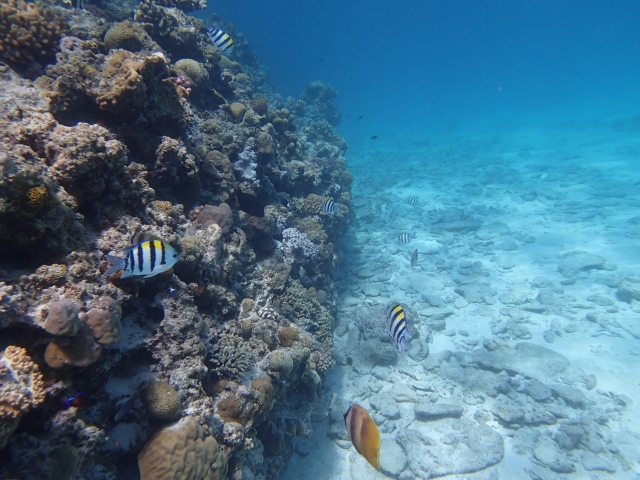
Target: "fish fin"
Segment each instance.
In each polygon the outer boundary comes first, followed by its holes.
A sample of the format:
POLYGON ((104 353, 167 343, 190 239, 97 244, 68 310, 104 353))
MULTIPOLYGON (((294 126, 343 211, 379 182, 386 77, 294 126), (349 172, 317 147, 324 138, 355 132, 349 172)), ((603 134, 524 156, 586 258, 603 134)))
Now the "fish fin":
POLYGON ((130 277, 136 275, 128 271, 125 271, 120 277, 120 279, 122 279, 130 277))
POLYGON ((412 346, 409 341, 405 338, 404 337, 401 341, 400 347, 401 355, 404 354, 405 351, 407 351, 411 350, 412 346))
MULTIPOLYGON (((105 259, 108 261, 109 267, 101 276, 106 277, 114 273, 123 269, 124 267, 124 263, 125 259, 115 256, 109 255, 105 255, 105 259)), ((125 276, 127 273, 126 271, 121 278, 125 276)))
POLYGON ((163 241, 161 238, 149 232, 143 232, 139 231, 134 234, 131 240, 132 245, 135 246, 142 242, 149 241, 163 241))

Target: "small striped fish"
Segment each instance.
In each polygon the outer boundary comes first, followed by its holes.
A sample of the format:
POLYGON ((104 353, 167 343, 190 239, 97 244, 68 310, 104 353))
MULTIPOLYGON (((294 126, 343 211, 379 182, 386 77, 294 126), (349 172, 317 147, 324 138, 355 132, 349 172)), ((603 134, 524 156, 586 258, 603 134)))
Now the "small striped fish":
POLYGON ((328 198, 323 201, 321 209, 324 214, 335 214, 337 210, 337 205, 333 200, 332 198, 328 198))
POLYGON ((410 233, 400 233, 398 238, 398 242, 401 244, 408 244, 415 235, 416 234, 410 233))
POLYGON ((400 304, 395 303, 388 306, 386 312, 387 321, 389 333, 391 337, 398 347, 401 353, 402 354, 411 348, 409 341, 411 338, 407 328, 407 321, 404 309, 400 304))
POLYGON ((417 204, 417 199, 414 197, 409 197, 408 200, 408 204, 411 206, 416 206, 417 204))
POLYGON ((209 36, 214 44, 219 50, 223 52, 230 48, 234 43, 232 38, 215 24, 209 29, 209 36))
POLYGON ((179 260, 179 254, 173 247, 159 238, 149 234, 141 234, 134 236, 134 245, 125 249, 125 258, 109 255, 104 255, 109 264, 109 268, 104 272, 103 276, 108 276, 120 270, 125 271, 119 278, 126 278, 132 276, 143 276, 143 278, 148 278, 164 272, 170 269, 179 260))

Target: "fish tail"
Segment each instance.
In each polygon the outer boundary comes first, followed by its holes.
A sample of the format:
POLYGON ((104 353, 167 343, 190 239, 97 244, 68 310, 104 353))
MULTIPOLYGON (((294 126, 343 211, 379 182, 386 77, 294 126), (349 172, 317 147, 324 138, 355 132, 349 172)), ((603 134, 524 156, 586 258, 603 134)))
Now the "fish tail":
POLYGON ((116 272, 124 269, 125 259, 115 256, 109 255, 105 255, 105 259, 108 261, 109 267, 101 276, 106 277, 116 272))
POLYGON ((407 351, 411 350, 412 346, 406 338, 402 338, 400 345, 401 356, 405 351, 407 351))

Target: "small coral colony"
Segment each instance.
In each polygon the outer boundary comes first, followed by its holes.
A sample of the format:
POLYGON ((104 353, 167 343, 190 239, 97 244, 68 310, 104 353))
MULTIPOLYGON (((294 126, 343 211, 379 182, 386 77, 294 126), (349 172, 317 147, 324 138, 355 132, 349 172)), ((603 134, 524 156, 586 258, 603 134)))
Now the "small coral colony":
MULTIPOLYGON (((8 0, 0 4, 0 305, 0 472, 4 478, 184 478, 205 479, 275 478, 293 455, 292 438, 309 435, 326 370, 332 366, 332 332, 336 311, 336 291, 331 275, 340 259, 339 242, 353 219, 350 192, 352 178, 343 159, 348 145, 335 131, 341 112, 331 104, 338 94, 330 85, 316 80, 296 99, 277 95, 243 35, 213 14, 206 23, 186 13, 206 8, 205 0, 144 0, 140 3, 97 0, 82 3, 8 0)), ((363 408, 354 404, 345 415, 345 424, 356 449, 378 469, 380 437, 374 422, 363 408)), ((388 331, 402 353, 410 346, 404 309, 396 303, 387 310, 388 331)), ((409 243, 413 236, 403 233, 399 242, 409 243)))

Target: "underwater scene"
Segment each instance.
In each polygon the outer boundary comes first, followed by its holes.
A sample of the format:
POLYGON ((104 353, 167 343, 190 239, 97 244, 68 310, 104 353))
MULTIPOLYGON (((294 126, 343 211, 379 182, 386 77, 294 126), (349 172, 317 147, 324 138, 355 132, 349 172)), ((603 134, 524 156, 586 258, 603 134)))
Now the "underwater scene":
POLYGON ((419 0, 224 2, 201 0, 0 0, 0 480, 364 480, 375 479, 564 480, 640 479, 640 27, 640 4, 636 0, 598 1, 419 0))

